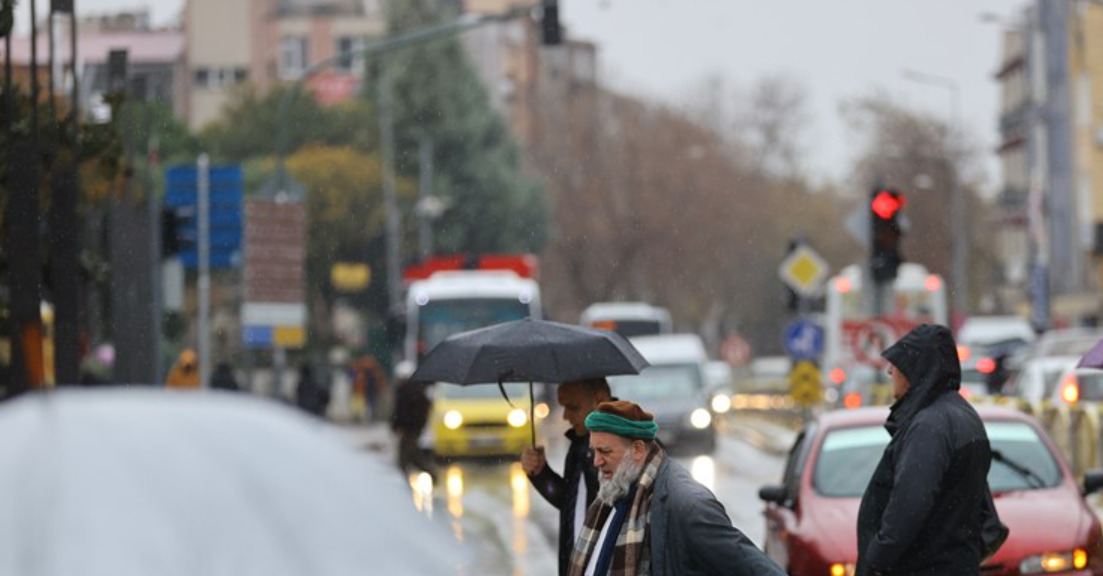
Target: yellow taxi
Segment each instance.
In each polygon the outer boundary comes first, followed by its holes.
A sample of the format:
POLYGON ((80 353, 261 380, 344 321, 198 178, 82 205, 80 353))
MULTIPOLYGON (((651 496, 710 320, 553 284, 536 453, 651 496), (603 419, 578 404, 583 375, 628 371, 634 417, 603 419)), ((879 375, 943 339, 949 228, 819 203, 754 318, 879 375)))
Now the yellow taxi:
MULTIPOLYGON (((437 382, 432 388, 432 406, 428 429, 430 436, 428 443, 437 457, 518 455, 524 447, 531 444, 530 399, 527 384, 504 384, 510 403, 504 399, 497 385, 485 384, 462 386, 437 382)), ((547 403, 537 402, 536 417, 538 422, 548 415, 547 403)))

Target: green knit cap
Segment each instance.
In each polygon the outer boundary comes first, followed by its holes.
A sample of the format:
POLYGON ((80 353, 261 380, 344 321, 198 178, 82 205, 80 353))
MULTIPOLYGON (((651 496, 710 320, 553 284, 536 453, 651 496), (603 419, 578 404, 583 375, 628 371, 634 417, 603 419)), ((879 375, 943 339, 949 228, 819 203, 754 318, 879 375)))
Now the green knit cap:
POLYGON ((585 425, 589 431, 606 432, 629 438, 647 440, 654 439, 658 431, 658 426, 651 415, 645 412, 636 404, 624 401, 599 403, 596 410, 588 415, 585 420, 585 425))

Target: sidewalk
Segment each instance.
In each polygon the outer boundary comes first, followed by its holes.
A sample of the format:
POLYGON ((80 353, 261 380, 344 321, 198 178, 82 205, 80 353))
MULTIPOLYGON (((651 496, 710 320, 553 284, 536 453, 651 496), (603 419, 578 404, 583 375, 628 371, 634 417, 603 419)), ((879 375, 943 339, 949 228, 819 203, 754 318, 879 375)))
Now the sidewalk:
POLYGON ((333 429, 352 446, 357 449, 377 453, 383 456, 388 456, 392 453, 395 439, 386 421, 382 421, 360 424, 354 424, 335 422, 330 422, 333 429))

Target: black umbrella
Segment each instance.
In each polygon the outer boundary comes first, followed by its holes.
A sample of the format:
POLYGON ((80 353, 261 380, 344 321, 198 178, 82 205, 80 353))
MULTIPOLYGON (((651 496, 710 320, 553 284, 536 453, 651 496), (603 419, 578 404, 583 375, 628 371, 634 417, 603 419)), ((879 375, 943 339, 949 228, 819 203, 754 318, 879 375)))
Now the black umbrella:
MULTIPOLYGON (((426 382, 446 382, 464 385, 497 383, 505 396, 503 382, 529 382, 531 399, 533 382, 559 383, 622 374, 636 374, 648 366, 647 362, 625 338, 613 332, 554 322, 526 318, 456 334, 447 338, 432 349, 421 361, 410 380, 426 382)), ((530 422, 534 423, 532 411, 534 402, 530 402, 530 422)))

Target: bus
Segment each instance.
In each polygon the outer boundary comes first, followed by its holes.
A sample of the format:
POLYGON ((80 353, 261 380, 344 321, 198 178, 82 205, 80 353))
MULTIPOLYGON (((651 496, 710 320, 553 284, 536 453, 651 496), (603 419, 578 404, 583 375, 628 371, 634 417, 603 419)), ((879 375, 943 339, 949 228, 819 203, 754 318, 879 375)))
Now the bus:
MULTIPOLYGON (((476 258, 457 256, 436 257, 407 269, 405 358, 414 366, 435 346, 453 334, 526 317, 538 319, 542 316, 540 292, 536 279, 537 263, 535 257, 527 255, 493 255, 476 258)), ((518 454, 530 439, 528 427, 529 397, 527 384, 505 384, 510 403, 505 402, 497 385, 492 384, 460 386, 448 383, 437 383, 431 388, 432 406, 429 423, 420 445, 440 457, 518 454)), ((545 406, 538 410, 538 418, 548 414, 545 406)))
POLYGON ((922 322, 948 326, 948 311, 946 287, 941 276, 929 272, 926 267, 915 263, 904 263, 899 266, 897 277, 882 300, 884 310, 879 316, 872 313, 872 295, 868 293, 862 267, 857 264, 850 265, 828 281, 824 319, 824 350, 821 364, 827 401, 842 400, 848 408, 870 402, 873 386, 885 378, 877 373, 886 366, 880 352, 922 322))
POLYGON ((582 312, 579 323, 584 326, 617 332, 626 338, 642 336, 668 334, 672 333, 672 324, 670 315, 667 309, 640 302, 600 302, 591 305, 582 312))

